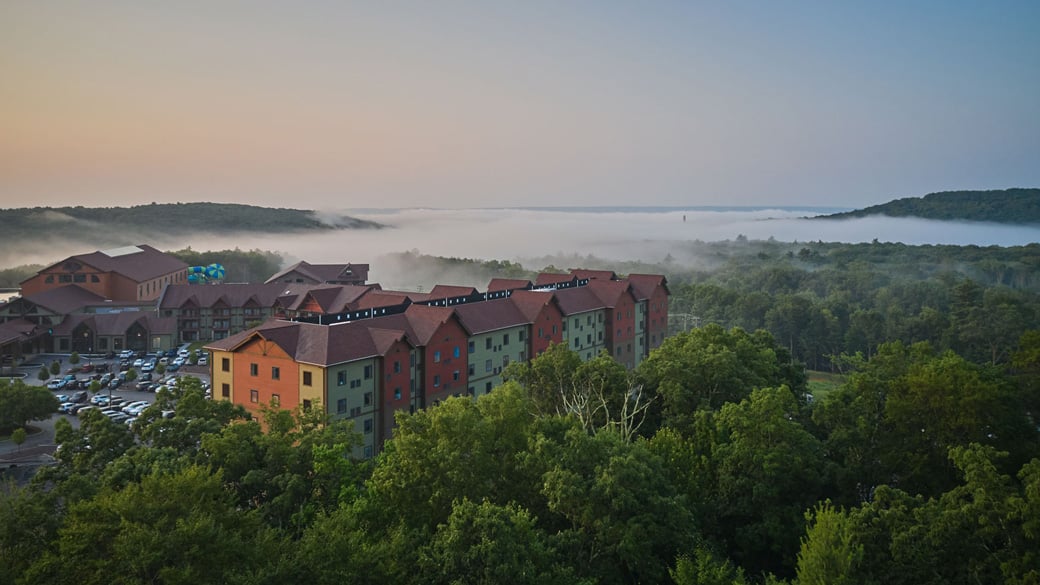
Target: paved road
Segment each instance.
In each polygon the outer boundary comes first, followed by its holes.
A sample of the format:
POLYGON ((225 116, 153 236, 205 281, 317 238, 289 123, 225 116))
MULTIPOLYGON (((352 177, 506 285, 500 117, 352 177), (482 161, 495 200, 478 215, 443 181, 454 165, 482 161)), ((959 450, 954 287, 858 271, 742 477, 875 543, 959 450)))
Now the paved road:
MULTIPOLYGON (((33 466, 53 463, 52 453, 56 450, 54 424, 60 418, 65 418, 77 429, 80 421, 76 416, 56 413, 44 421, 32 421, 31 426, 40 430, 29 435, 20 448, 10 440, 0 441, 0 470, 14 466, 33 466)), ((30 360, 31 365, 18 369, 27 373, 23 381, 31 385, 43 386, 47 383, 36 378, 41 363, 49 364, 53 361, 60 359, 63 363, 62 372, 70 366, 67 355, 46 354, 30 360)), ((113 397, 117 396, 130 401, 145 400, 152 403, 155 397, 154 393, 137 391, 132 384, 111 392, 113 397)), ((176 375, 190 375, 198 377, 205 381, 209 381, 208 368, 196 366, 184 366, 176 375)), ((91 359, 92 364, 107 362, 113 371, 118 371, 119 360, 91 359)), ((55 394, 63 393, 68 395, 69 391, 56 391, 55 394)))

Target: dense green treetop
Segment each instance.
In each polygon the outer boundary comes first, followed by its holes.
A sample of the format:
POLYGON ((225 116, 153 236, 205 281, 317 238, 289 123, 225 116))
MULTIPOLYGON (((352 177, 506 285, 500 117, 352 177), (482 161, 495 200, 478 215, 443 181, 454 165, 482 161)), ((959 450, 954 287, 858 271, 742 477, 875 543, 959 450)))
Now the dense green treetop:
POLYGON ((974 191, 955 191, 931 193, 922 197, 912 197, 897 199, 884 204, 871 206, 858 210, 819 217, 830 219, 836 219, 882 215, 894 217, 915 217, 924 219, 978 221, 1020 224, 1040 224, 1040 189, 1027 189, 1015 188, 1004 190, 974 191))

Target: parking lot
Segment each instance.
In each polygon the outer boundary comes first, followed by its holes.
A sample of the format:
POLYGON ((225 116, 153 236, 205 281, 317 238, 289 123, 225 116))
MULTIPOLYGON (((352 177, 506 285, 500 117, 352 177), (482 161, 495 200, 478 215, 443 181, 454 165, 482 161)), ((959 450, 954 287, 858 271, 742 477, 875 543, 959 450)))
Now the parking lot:
MULTIPOLYGON (((93 371, 86 373, 69 371, 88 365, 95 371, 99 363, 116 377, 121 370, 121 358, 106 359, 102 356, 82 356, 78 365, 69 364, 69 354, 40 354, 29 359, 15 370, 26 384, 37 386, 46 386, 48 382, 70 375, 74 377, 78 386, 99 372, 93 371), (56 360, 61 364, 61 373, 45 381, 39 380, 37 376, 41 366, 48 366, 56 360)), ((59 418, 65 418, 77 429, 79 425, 79 418, 74 415, 55 413, 46 421, 35 421, 30 425, 37 428, 42 432, 31 434, 17 452, 26 456, 52 453, 55 447, 54 440, 54 423, 59 418)), ((97 394, 123 399, 127 403, 142 401, 153 403, 155 399, 154 391, 137 390, 137 381, 124 383, 115 389, 105 388, 97 394)), ((210 380, 208 367, 184 365, 177 372, 163 375, 153 374, 154 379, 163 379, 170 375, 197 377, 208 384, 210 380)), ((13 461, 16 453, 8 449, 6 443, 0 446, 0 461, 8 462, 13 461)), ((63 388, 51 391, 56 395, 71 395, 81 388, 73 390, 63 388)), ((87 404, 94 393, 86 391, 87 404)))

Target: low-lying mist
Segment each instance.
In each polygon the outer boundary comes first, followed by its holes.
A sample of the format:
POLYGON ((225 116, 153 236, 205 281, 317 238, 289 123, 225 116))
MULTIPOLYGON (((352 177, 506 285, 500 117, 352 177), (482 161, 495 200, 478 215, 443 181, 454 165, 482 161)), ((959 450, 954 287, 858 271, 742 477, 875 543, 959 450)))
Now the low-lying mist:
POLYGON ((189 246, 195 250, 260 249, 281 253, 288 264, 300 260, 316 263, 371 263, 370 280, 388 288, 415 289, 435 283, 486 286, 462 267, 457 274, 428 274, 413 262, 403 265, 390 255, 411 250, 433 256, 509 260, 536 271, 549 263, 568 269, 576 257, 592 256, 609 260, 657 263, 668 259, 683 266, 698 267, 709 262, 684 243, 732 240, 742 235, 753 240, 846 242, 851 243, 878 241, 914 244, 995 245, 1001 246, 1024 245, 1040 240, 1039 227, 879 217, 842 220, 806 220, 804 211, 769 210, 739 211, 594 212, 521 209, 410 209, 385 211, 342 210, 346 214, 392 226, 388 229, 340 230, 320 233, 267 235, 252 233, 230 233, 224 236, 180 236, 172 238, 151 233, 147 226, 130 227, 121 234, 98 234, 93 247, 63 243, 58 233, 42 247, 35 241, 30 248, 5 250, 4 265, 54 262, 66 256, 118 245, 147 243, 161 249, 180 249, 189 246))

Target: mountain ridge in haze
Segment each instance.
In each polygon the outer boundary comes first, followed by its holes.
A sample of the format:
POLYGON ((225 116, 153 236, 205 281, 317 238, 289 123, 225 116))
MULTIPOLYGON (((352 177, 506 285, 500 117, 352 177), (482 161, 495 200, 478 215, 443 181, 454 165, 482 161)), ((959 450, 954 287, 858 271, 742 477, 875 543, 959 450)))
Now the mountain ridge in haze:
POLYGON ((136 226, 147 226, 150 230, 168 234, 195 232, 204 233, 218 233, 232 231, 290 232, 295 231, 386 227, 380 224, 344 215, 333 215, 307 210, 265 207, 241 204, 197 202, 193 203, 156 203, 127 207, 47 207, 0 209, 0 224, 6 226, 4 239, 20 235, 38 235, 38 231, 55 229, 65 231, 78 225, 86 229, 124 229, 136 226))
POLYGON ((911 217, 936 220, 989 222, 1013 224, 1040 224, 1040 188, 1013 188, 1002 190, 970 191, 951 191, 931 193, 924 196, 903 198, 853 211, 817 216, 813 219, 843 219, 883 215, 893 217, 911 217))

